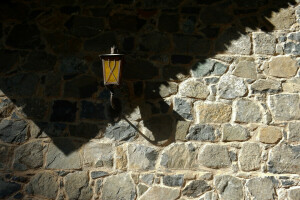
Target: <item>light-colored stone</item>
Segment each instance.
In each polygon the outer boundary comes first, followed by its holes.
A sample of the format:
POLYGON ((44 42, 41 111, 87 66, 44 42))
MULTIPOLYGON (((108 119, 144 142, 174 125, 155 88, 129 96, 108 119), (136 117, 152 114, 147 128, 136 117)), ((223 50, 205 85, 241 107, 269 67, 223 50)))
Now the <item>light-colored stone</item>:
POLYGON ((241 99, 237 101, 236 100, 234 107, 235 105, 235 109, 236 113, 234 114, 235 118, 234 121, 236 122, 251 123, 260 122, 262 118, 262 115, 260 110, 260 106, 254 102, 250 100, 246 99, 241 99))
POLYGON ((264 177, 266 178, 261 178, 254 178, 247 181, 246 186, 248 189, 250 193, 253 198, 253 200, 271 200, 275 199, 275 192, 274 185, 271 179, 271 178, 264 177))
POLYGON ((211 190, 211 187, 205 182, 207 181, 201 180, 196 180, 192 181, 183 189, 182 193, 184 196, 193 197, 193 198, 197 197, 210 190, 211 190))
POLYGON ((130 200, 134 200, 136 197, 136 192, 134 183, 130 175, 131 174, 125 173, 124 173, 116 175, 110 176, 106 178, 103 184, 102 191, 102 198, 100 199, 106 200, 110 200, 114 199, 119 200, 123 199, 130 200))
POLYGON ((280 140, 281 140, 282 136, 282 132, 280 128, 273 126, 268 126, 266 127, 260 127, 258 137, 259 141, 263 143, 271 144, 276 143, 280 140))
POLYGON ((293 146, 286 144, 282 144, 278 145, 271 149, 269 156, 268 165, 268 171, 272 173, 280 174, 287 173, 299 174, 300 172, 300 159, 299 155, 300 151, 300 145, 293 146))
POLYGON ((275 53, 275 49, 276 39, 274 35, 268 33, 260 32, 258 33, 253 33, 254 51, 255 54, 263 54, 272 55, 275 53))
POLYGON ((237 124, 232 125, 230 124, 226 124, 223 126, 223 130, 222 141, 243 141, 248 140, 250 136, 250 132, 245 128, 237 124))
POLYGON ((180 140, 182 141, 186 140, 186 136, 188 132, 190 124, 191 124, 191 122, 185 121, 177 121, 176 127, 175 138, 176 140, 180 140))
POLYGON ((172 82, 168 82, 167 85, 163 84, 162 83, 159 87, 159 92, 160 96, 164 98, 165 97, 167 97, 173 94, 177 93, 177 87, 178 87, 176 83, 172 82))
POLYGON ((292 188, 288 190, 288 196, 289 200, 299 200, 300 196, 300 188, 298 187, 296 188, 292 188))
POLYGON ((87 200, 91 199, 93 191, 89 184, 88 172, 84 171, 81 171, 77 172, 71 173, 65 176, 65 189, 66 193, 70 200, 87 200))
POLYGON ((216 187, 222 199, 227 200, 239 200, 243 199, 243 185, 241 180, 235 177, 227 175, 216 175, 214 179, 214 184, 216 187))
POLYGON ((260 144, 252 143, 244 143, 242 146, 242 147, 239 154, 239 162, 240 166, 243 171, 252 171, 260 169, 261 159, 261 149, 259 145, 260 144))
POLYGON ((139 200, 174 200, 178 198, 180 194, 180 189, 173 189, 165 187, 163 187, 155 186, 151 188, 144 193, 139 200))
POLYGON ((229 122, 231 119, 231 110, 232 110, 230 105, 219 103, 205 103, 199 102, 195 104, 197 120, 197 123, 220 123, 229 122))
POLYGON ((116 169, 122 170, 126 170, 127 168, 127 157, 126 150, 124 146, 118 146, 116 149, 116 158, 115 163, 116 165, 116 169))
POLYGON ((274 26, 274 29, 279 30, 289 30, 292 25, 296 22, 295 11, 292 7, 288 8, 280 8, 278 12, 272 12, 270 17, 266 17, 269 22, 274 26))
POLYGON ((218 94, 221 98, 228 99, 233 99, 237 97, 241 97, 245 95, 247 92, 247 88, 242 78, 240 78, 233 76, 229 75, 225 75, 221 77, 218 85, 218 89, 217 96, 218 94))
POLYGON ((296 77, 298 78, 293 78, 286 81, 287 82, 282 83, 283 92, 295 93, 299 93, 300 91, 300 78, 296 77))
POLYGON ((300 142, 300 123, 298 122, 292 122, 288 124, 288 131, 287 138, 289 142, 300 142))
POLYGON ((13 166, 15 170, 21 170, 34 169, 42 167, 43 163, 43 152, 44 148, 41 141, 33 141, 31 142, 30 142, 18 147, 15 151, 15 157, 14 161, 13 166))
POLYGON ((179 93, 184 97, 188 97, 200 99, 205 99, 208 97, 209 93, 209 91, 206 85, 205 86, 202 82, 189 79, 180 84, 179 89, 179 93))
POLYGON ((281 78, 289 78, 295 76, 298 69, 297 65, 296 60, 295 60, 288 56, 279 56, 275 57, 272 57, 270 61, 264 65, 264 70, 268 75, 281 78))
POLYGON ((81 167, 81 159, 79 151, 80 144, 67 138, 57 138, 59 139, 54 139, 53 143, 49 144, 48 150, 46 158, 46 168, 49 169, 80 169, 81 167))
POLYGON ((130 144, 128 147, 128 152, 129 158, 128 156, 129 169, 134 170, 150 170, 155 168, 156 161, 158 156, 158 153, 154 148, 143 145, 135 144, 130 144))
POLYGON ((170 145, 164 149, 161 160, 160 164, 165 167, 171 169, 192 169, 197 167, 198 165, 197 160, 197 156, 198 148, 191 144, 187 144, 182 143, 178 144, 174 144, 170 145), (177 155, 182 155, 180 156, 177 155))
POLYGON ((154 174, 143 174, 145 175, 141 175, 140 180, 142 182, 150 186, 151 185, 152 185, 154 178, 154 174))
POLYGON ((113 151, 112 144, 100 143, 92 141, 90 142, 84 146, 83 151, 83 157, 84 165, 87 166, 106 167, 111 168, 113 165, 113 151))
POLYGON ((54 199, 56 198, 59 187, 58 178, 56 174, 55 173, 47 172, 41 172, 32 177, 29 183, 26 187, 25 190, 27 194, 42 196, 49 199, 54 199))
POLYGON ((281 83, 278 81, 270 79, 264 80, 266 79, 261 79, 256 81, 251 85, 251 89, 254 93, 257 92, 266 92, 273 93, 277 92, 281 90, 281 83))
POLYGON ((299 95, 297 94, 279 94, 275 95, 269 96, 269 100, 268 103, 273 117, 275 121, 283 121, 296 120, 300 119, 300 108, 299 106, 300 102, 299 95))
POLYGON ((257 75, 256 66, 255 60, 252 58, 247 57, 243 57, 234 62, 235 68, 233 72, 233 75, 244 78, 255 79, 257 79, 257 75))
POLYGON ((215 144, 206 144, 201 150, 199 154, 199 160, 200 164, 206 167, 216 169, 229 167, 231 163, 227 148, 224 146, 219 145, 215 144))

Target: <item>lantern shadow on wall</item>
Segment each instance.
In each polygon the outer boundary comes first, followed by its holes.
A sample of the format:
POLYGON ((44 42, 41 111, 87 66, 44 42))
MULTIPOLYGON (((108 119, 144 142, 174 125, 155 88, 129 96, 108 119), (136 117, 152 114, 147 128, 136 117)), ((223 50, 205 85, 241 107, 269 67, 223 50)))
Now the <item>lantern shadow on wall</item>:
MULTIPOLYGON (((169 86, 169 79, 176 83, 181 82, 176 75, 181 74, 188 78, 193 64, 190 60, 197 59, 201 64, 218 53, 226 51, 231 42, 238 39, 242 36, 248 34, 247 29, 257 30, 272 31, 275 27, 266 20, 272 13, 296 3, 295 0, 235 0, 195 1, 196 7, 204 6, 205 9, 192 9, 190 5, 180 9, 166 9, 165 5, 166 1, 156 1, 158 6, 154 10, 163 10, 159 13, 190 15, 201 22, 200 27, 194 27, 198 32, 179 34, 178 30, 168 30, 163 26, 159 26, 151 20, 140 19, 141 10, 129 7, 136 15, 130 18, 129 21, 138 19, 136 23, 126 24, 121 15, 114 17, 109 15, 110 30, 103 33, 81 23, 86 20, 98 19, 100 13, 95 13, 98 9, 90 8, 96 17, 87 18, 83 12, 61 15, 58 21, 63 21, 63 31, 59 29, 57 24, 50 26, 55 14, 64 11, 55 5, 49 9, 41 5, 41 11, 35 7, 31 13, 26 14, 26 7, 30 6, 28 2, 13 3, 1 2, 0 11, 0 36, 2 41, 0 76, 0 89, 12 101, 6 102, 0 102, 0 118, 6 118, 8 126, 16 121, 20 122, 24 118, 31 120, 42 130, 33 136, 39 138, 49 137, 53 139, 54 144, 66 154, 76 150, 93 138, 111 137, 114 132, 113 128, 107 127, 108 123, 107 117, 103 114, 110 97, 109 91, 100 85, 102 74, 101 63, 98 58, 82 55, 81 40, 87 40, 84 47, 89 51, 104 53, 118 40, 122 40, 119 46, 120 52, 126 54, 126 68, 123 72, 124 82, 120 87, 114 88, 115 99, 120 99, 114 103, 120 106, 124 115, 130 115, 138 107, 140 117, 139 122, 152 133, 152 139, 146 136, 153 144, 166 145, 175 141, 174 131, 178 121, 185 121, 184 117, 173 110, 173 104, 165 101, 160 92, 160 86, 169 86), (161 67, 154 66, 158 58, 162 58, 162 53, 167 53, 171 57, 170 62, 161 67), (80 138, 80 146, 65 148, 61 138, 66 138, 71 141, 80 138), (173 39, 180 38, 176 41, 180 47, 176 48, 164 41, 166 35, 171 35, 173 39), (148 25, 145 29, 153 28, 149 35, 144 36, 140 31, 143 26, 142 22, 148 25), (189 44, 182 44, 182 40, 186 40, 186 34, 196 41, 188 40, 189 44), (87 57, 96 62, 88 66, 84 63, 87 57), (191 49, 195 51, 203 52, 201 58, 194 52, 189 55, 191 49), (23 113, 18 113, 14 107, 23 108, 23 113), (149 39, 157 37, 161 40, 156 40, 149 44, 149 39), (233 8, 237 8, 232 16, 228 14, 233 8), (15 12, 20 6, 24 12, 15 12), (102 90, 98 97, 93 95, 102 90), (148 53, 157 58, 146 56, 148 53), (211 51, 213 44, 216 51, 211 51), (89 33, 84 32, 85 26, 89 33)), ((113 136, 113 140, 133 140, 135 135, 130 133, 125 137, 113 136)), ((114 11, 118 11, 119 5, 109 2, 106 7, 114 11)), ((126 125, 117 127, 125 132, 130 127, 126 125)), ((109 81, 115 81, 113 74, 108 73, 109 81)), ((118 117, 119 113, 115 115, 111 112, 111 119, 118 117)), ((145 9, 147 15, 151 14, 153 10, 145 9)), ((173 1, 180 6, 183 1, 173 1)), ((7 141, 11 143, 18 141, 7 141)))

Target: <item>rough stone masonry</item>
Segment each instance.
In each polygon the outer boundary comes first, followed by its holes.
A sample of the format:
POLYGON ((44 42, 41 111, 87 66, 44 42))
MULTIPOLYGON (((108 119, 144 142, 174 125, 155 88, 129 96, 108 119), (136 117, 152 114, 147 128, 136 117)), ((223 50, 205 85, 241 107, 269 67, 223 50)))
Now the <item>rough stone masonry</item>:
POLYGON ((119 0, 32 0, 0 1, 0 199, 51 200, 87 200, 91 199, 110 200, 300 200, 300 195, 300 32, 300 8, 296 0, 214 0, 167 0, 163 1, 119 0), (112 123, 109 107, 109 92, 103 85, 101 63, 97 55, 108 52, 112 45, 117 45, 120 53, 126 54, 122 85, 116 89, 116 95, 121 100, 123 116, 121 121, 112 123))

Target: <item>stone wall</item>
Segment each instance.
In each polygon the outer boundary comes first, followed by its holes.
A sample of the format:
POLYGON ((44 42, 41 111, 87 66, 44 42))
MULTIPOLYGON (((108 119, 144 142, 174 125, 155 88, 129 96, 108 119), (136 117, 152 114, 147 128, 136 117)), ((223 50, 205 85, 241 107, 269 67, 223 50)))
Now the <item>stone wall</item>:
POLYGON ((40 0, 26 1, 1 1, 0 9, 0 199, 43 199, 162 200, 215 200, 219 199, 232 200, 250 199, 263 200, 279 199, 300 200, 300 75, 299 71, 300 39, 300 9, 295 0, 167 0, 163 1, 149 0, 40 0), (122 85, 116 89, 116 96, 122 101, 122 121, 112 122, 114 115, 109 106, 109 92, 103 85, 101 64, 98 55, 109 52, 111 45, 117 45, 120 53, 126 54, 122 85))

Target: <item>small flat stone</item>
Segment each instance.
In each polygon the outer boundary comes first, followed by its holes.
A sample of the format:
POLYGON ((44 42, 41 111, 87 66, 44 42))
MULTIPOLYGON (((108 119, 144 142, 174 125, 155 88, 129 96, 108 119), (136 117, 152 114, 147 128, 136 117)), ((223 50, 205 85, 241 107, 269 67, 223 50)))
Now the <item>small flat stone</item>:
POLYGON ((235 68, 233 72, 233 75, 244 78, 255 79, 257 79, 257 75, 256 66, 255 60, 252 58, 247 57, 243 57, 235 61, 235 68))
POLYGON ((173 189, 165 187, 154 186, 148 190, 141 196, 140 200, 168 200, 173 200, 177 199, 180 195, 180 189, 173 189))
POLYGON ((274 185, 271 179, 266 177, 265 178, 259 177, 261 178, 254 178, 247 181, 246 186, 254 200, 266 200, 275 199, 275 192, 274 185))
POLYGON ((21 189, 21 185, 13 182, 8 182, 1 179, 0 180, 0 196, 1 200, 3 197, 3 199, 10 196, 11 195, 21 189))
POLYGON ((152 185, 154 178, 154 174, 145 174, 140 177, 140 181, 148 185, 152 185))
POLYGON ((184 181, 184 175, 180 174, 176 174, 178 175, 168 175, 163 177, 163 181, 164 185, 174 187, 181 187, 183 185, 184 181))
POLYGON ((295 60, 288 56, 278 56, 276 57, 272 57, 270 61, 264 66, 264 70, 268 75, 281 78, 289 78, 295 76, 298 69, 297 64, 295 60))
POLYGON ((185 196, 191 197, 195 198, 198 197, 208 191, 212 189, 211 188, 206 182, 207 181, 201 180, 194 180, 183 189, 182 194, 185 196))
POLYGON ((119 199, 134 200, 136 197, 136 191, 134 183, 129 173, 123 173, 121 174, 115 175, 105 178, 102 188, 102 199, 105 200, 119 199))
POLYGON ((96 179, 102 177, 110 175, 106 172, 102 171, 92 171, 91 173, 91 177, 92 179, 96 179))
POLYGON ((182 141, 186 140, 186 136, 188 132, 191 122, 185 121, 177 121, 176 127, 175 138, 177 140, 182 140, 182 141))
POLYGON ((243 171, 252 171, 260 169, 261 157, 261 149, 259 145, 260 144, 252 143, 243 143, 239 156, 239 163, 243 171))
POLYGON ((216 169, 229 167, 231 164, 231 163, 228 151, 226 147, 224 146, 213 144, 208 144, 204 146, 200 152, 199 157, 200 164, 206 167, 216 169))
POLYGON ((235 112, 235 117, 234 121, 237 122, 251 123, 254 122, 260 122, 262 118, 262 114, 259 105, 252 101, 247 99, 241 99, 237 101, 235 105, 236 108, 234 109, 236 113, 235 112))
POLYGON ((139 197, 145 193, 148 189, 149 187, 143 184, 138 184, 137 189, 138 187, 138 197, 139 197))
POLYGON ((280 91, 281 89, 281 82, 274 80, 270 79, 264 80, 265 79, 261 79, 256 81, 251 85, 251 89, 254 93, 258 92, 261 93, 265 92, 270 93, 275 93, 280 91))
POLYGON ((123 170, 127 169, 128 158, 127 157, 127 152, 125 148, 126 147, 120 146, 119 145, 116 149, 116 162, 115 160, 116 169, 123 170))
POLYGON ((188 97, 200 99, 205 99, 208 97, 209 93, 209 91, 206 85, 205 85, 201 82, 200 81, 196 81, 188 79, 188 80, 180 84, 179 89, 179 93, 184 97, 188 97))
POLYGON ((93 194, 93 191, 91 186, 89 186, 89 180, 88 173, 85 171, 78 171, 80 172, 69 173, 65 178, 65 190, 68 197, 73 200, 78 199, 86 200, 91 198, 93 194))
POLYGON ((155 168, 156 161, 158 156, 158 153, 154 148, 145 146, 143 145, 133 145, 135 144, 129 145, 128 150, 129 159, 128 157, 129 163, 129 168, 135 170, 150 170, 155 168))
POLYGON ((280 128, 272 126, 267 126, 269 127, 262 127, 259 129, 259 133, 258 138, 260 142, 270 144, 277 143, 280 139, 281 141, 282 136, 282 132, 280 128))
POLYGON ((247 92, 247 88, 242 78, 239 78, 234 76, 228 75, 226 75, 221 77, 218 86, 218 92, 217 92, 220 97, 226 99, 233 99, 237 97, 241 97, 245 95, 247 92))
POLYGON ((222 141, 229 141, 227 142, 234 141, 244 141, 249 139, 250 137, 250 132, 245 128, 240 125, 236 124, 232 125, 230 124, 226 124, 223 126, 223 130, 222 141))
POLYGON ((231 115, 232 109, 230 105, 219 103, 204 103, 200 102, 195 104, 196 110, 197 122, 200 123, 220 123, 229 122, 231 119, 231 115))
POLYGON ((268 103, 273 117, 275 121, 283 121, 296 120, 300 119, 300 109, 299 105, 300 101, 298 94, 278 94, 270 96, 269 95, 268 103))
POLYGON ((194 119, 193 118, 193 115, 191 114, 192 108, 191 102, 188 100, 181 98, 177 98, 177 96, 174 100, 174 111, 178 113, 179 115, 185 119, 190 120, 194 119))

